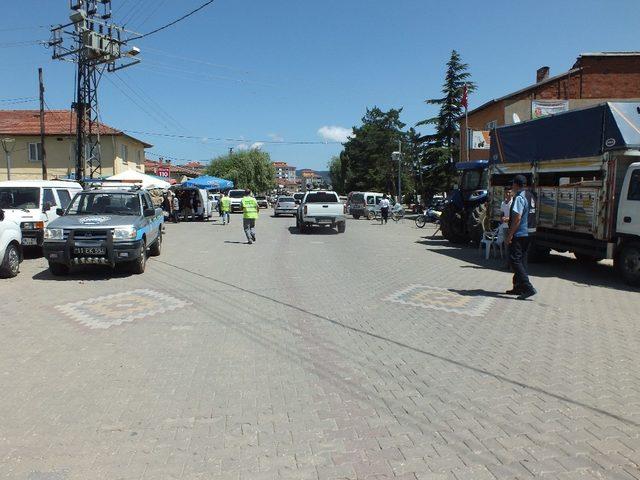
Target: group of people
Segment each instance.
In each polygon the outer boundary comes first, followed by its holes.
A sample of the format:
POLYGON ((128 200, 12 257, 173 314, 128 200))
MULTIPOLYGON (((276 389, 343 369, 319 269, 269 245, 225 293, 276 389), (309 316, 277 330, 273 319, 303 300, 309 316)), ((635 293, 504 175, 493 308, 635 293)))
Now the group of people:
POLYGON ((196 191, 188 190, 182 190, 172 191, 170 190, 164 193, 162 205, 163 210, 168 213, 170 221, 174 223, 179 223, 181 215, 186 222, 188 220, 193 221, 201 205, 201 201, 196 191))
POLYGON ((535 199, 527 187, 527 178, 522 175, 518 175, 513 179, 511 187, 505 188, 505 198, 501 205, 502 215, 502 223, 500 227, 504 236, 504 241, 507 247, 508 267, 514 272, 512 288, 504 293, 511 295, 516 295, 518 299, 524 300, 536 294, 536 290, 530 282, 527 271, 527 256, 530 243, 529 230, 529 214, 535 206, 535 199))

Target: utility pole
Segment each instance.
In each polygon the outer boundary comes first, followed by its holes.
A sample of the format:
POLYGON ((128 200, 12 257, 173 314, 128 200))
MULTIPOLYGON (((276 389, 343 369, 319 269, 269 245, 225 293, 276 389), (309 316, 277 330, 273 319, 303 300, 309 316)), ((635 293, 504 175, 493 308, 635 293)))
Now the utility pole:
POLYGON ((75 114, 76 136, 75 176, 77 181, 101 175, 102 167, 101 161, 98 92, 99 81, 105 72, 114 72, 141 62, 129 59, 141 53, 135 46, 127 50, 127 34, 135 34, 111 22, 111 0, 69 0, 70 16, 70 23, 54 27, 49 45, 53 48, 53 59, 70 60, 77 64, 75 100, 71 106, 75 114))
POLYGON ((402 159, 402 144, 401 140, 398 140, 398 150, 392 153, 392 160, 397 161, 398 163, 398 196, 397 201, 401 203, 402 201, 401 187, 402 159))
POLYGON ((16 142, 14 138, 3 138, 0 142, 5 153, 6 158, 7 170, 7 180, 11 180, 11 154, 15 147, 16 142))
POLYGON ((45 122, 44 99, 44 94, 45 90, 43 80, 43 72, 42 68, 38 68, 39 82, 39 87, 40 109, 40 137, 42 169, 42 179, 47 181, 48 177, 46 159, 45 138, 45 122))

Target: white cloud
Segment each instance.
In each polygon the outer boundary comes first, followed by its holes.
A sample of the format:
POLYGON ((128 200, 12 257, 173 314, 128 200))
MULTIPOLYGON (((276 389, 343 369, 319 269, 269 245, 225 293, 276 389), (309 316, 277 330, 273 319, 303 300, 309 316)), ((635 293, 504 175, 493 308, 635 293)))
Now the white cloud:
POLYGON ((324 126, 319 129, 317 133, 321 137, 326 141, 338 142, 345 143, 353 134, 352 128, 350 129, 338 126, 324 126))
POLYGON ((248 150, 250 146, 244 143, 240 143, 242 144, 238 144, 236 147, 237 150, 248 150))
POLYGON ((263 142, 254 142, 250 147, 251 150, 260 150, 264 144, 263 142))
POLYGON ((283 142, 284 140, 283 136, 280 135, 276 133, 269 133, 268 136, 270 139, 276 142, 283 142))

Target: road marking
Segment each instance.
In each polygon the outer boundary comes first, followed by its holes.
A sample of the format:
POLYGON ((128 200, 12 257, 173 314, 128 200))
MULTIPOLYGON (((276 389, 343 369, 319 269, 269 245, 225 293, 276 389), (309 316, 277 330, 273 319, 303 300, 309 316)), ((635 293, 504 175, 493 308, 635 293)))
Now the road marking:
POLYGON ((466 295, 448 290, 444 288, 413 284, 404 289, 394 293, 385 299, 386 301, 424 308, 443 311, 476 317, 484 317, 493 305, 495 298, 477 295, 466 295))
POLYGON ((173 310, 187 306, 189 303, 159 292, 148 289, 139 289, 126 292, 104 296, 57 306, 54 308, 89 329, 105 329, 173 310))

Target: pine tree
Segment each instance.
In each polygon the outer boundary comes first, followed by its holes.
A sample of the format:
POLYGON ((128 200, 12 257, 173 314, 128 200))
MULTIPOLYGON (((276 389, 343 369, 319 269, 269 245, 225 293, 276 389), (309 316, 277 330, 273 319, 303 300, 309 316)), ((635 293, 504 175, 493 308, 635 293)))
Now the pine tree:
MULTIPOLYGON (((451 150, 458 135, 458 120, 463 114, 462 99, 464 87, 466 83, 468 94, 476 89, 476 85, 470 80, 471 75, 468 71, 468 64, 463 63, 457 51, 453 50, 450 59, 447 63, 447 70, 442 91, 444 97, 426 100, 425 103, 429 105, 440 105, 439 115, 419 122, 415 126, 435 125, 435 133, 423 136, 423 140, 431 146, 439 148, 445 147, 451 150)), ((451 152, 452 159, 456 156, 451 152)))

